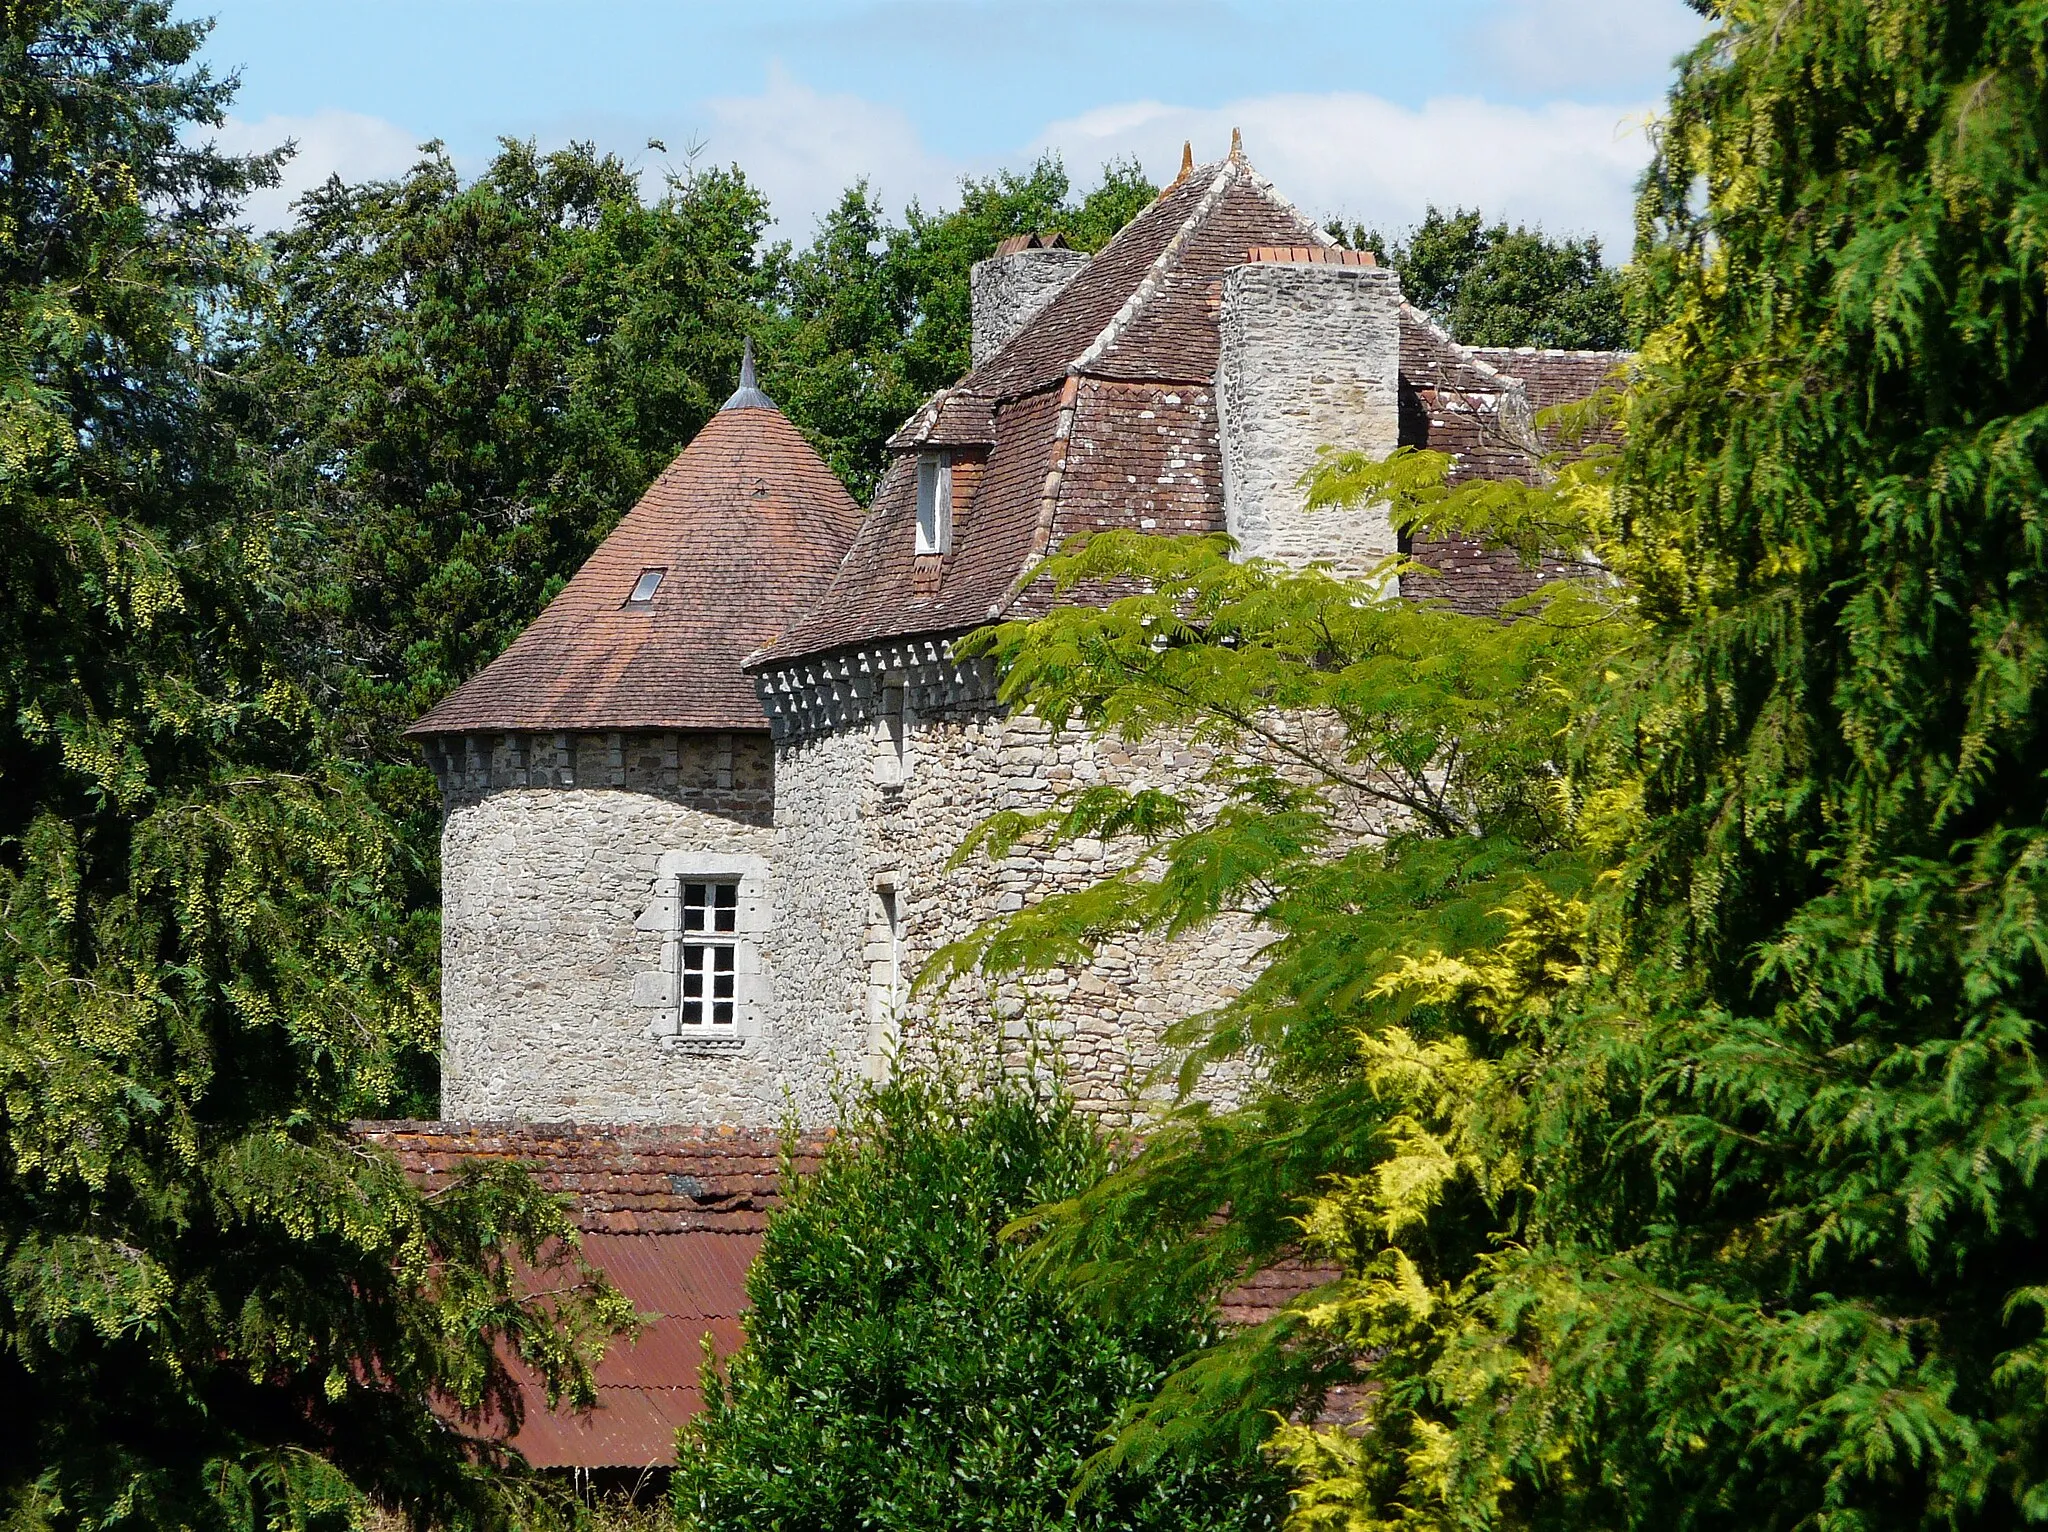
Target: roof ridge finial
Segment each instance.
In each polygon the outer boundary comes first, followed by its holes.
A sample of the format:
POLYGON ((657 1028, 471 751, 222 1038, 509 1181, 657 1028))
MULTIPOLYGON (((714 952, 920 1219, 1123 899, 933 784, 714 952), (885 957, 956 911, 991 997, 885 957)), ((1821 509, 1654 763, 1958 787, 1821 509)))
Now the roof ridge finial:
POLYGON ((1188 180, 1194 170, 1194 160, 1191 140, 1185 140, 1183 148, 1183 155, 1179 171, 1175 178, 1162 189, 1158 195, 1162 198, 1176 189, 1188 180))
POLYGON ((744 338, 742 359, 738 387, 721 408, 720 412, 745 408, 776 408, 772 400, 759 388, 755 363, 752 336, 748 335, 744 338))
POLYGON ((1230 153, 1229 158, 1234 162, 1243 162, 1245 158, 1241 130, 1234 126, 1232 132, 1230 153))

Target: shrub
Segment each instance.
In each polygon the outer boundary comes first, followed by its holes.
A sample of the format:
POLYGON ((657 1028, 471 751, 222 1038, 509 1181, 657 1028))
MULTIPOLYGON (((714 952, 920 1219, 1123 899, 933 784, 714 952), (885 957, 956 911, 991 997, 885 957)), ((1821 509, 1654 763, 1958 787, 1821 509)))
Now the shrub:
POLYGON ((746 1345, 707 1390, 708 1411, 684 1432, 674 1497, 683 1524, 698 1529, 899 1528, 1261 1528, 1276 1524, 1283 1499, 1276 1480, 1255 1460, 1194 1466, 1162 1460, 1075 1492, 1077 1471, 1128 1403, 1147 1397, 1175 1360, 1208 1338, 1205 1295, 1158 1284, 1107 1315, 1082 1310, 1067 1292, 1036 1277, 1001 1231, 1022 1213, 1085 1188, 1107 1169, 1106 1146, 1064 1097, 1014 1083, 988 1082, 972 1092, 954 1078, 910 1076, 860 1094, 817 1174, 795 1184, 750 1275, 746 1345))

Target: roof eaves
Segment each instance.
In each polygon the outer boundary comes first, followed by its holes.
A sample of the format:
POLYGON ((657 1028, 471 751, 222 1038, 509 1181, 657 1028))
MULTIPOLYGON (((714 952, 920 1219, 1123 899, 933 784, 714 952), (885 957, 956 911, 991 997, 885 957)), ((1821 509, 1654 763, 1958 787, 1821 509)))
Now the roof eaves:
POLYGON ((1554 348, 1527 346, 1504 347, 1494 346, 1475 346, 1468 349, 1475 354, 1486 353, 1545 359, 1559 359, 1591 361, 1612 358, 1620 365, 1633 360, 1638 354, 1630 350, 1554 348))
MULTIPOLYGON (((1448 389, 1473 416, 1492 420, 1487 428, 1499 437, 1501 442, 1537 462, 1545 451, 1534 427, 1534 411, 1524 382, 1492 365, 1471 348, 1457 342, 1425 312, 1403 298, 1401 316, 1415 321, 1491 386, 1483 393, 1453 383, 1448 389)), ((1439 403, 1446 386, 1440 378, 1434 385, 1439 391, 1439 403)))

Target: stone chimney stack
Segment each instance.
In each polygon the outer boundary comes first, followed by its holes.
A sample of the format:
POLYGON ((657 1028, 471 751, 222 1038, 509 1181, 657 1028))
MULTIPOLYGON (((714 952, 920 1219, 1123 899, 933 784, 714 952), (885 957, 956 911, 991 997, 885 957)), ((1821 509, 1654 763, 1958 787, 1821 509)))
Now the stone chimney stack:
POLYGON ((1315 465, 1321 446, 1387 456, 1399 443, 1400 288, 1394 272, 1376 266, 1370 253, 1315 247, 1259 247, 1227 272, 1222 285, 1217 386, 1226 522, 1245 556, 1273 558, 1298 566, 1322 559, 1351 574, 1363 573, 1397 550, 1396 535, 1384 506, 1309 511, 1301 480, 1315 465))
POLYGON ((972 304, 971 365, 977 368, 996 354, 1006 342, 1047 306, 1089 260, 1088 254, 1070 248, 1062 234, 1013 236, 1000 244, 994 255, 973 265, 970 276, 972 304))

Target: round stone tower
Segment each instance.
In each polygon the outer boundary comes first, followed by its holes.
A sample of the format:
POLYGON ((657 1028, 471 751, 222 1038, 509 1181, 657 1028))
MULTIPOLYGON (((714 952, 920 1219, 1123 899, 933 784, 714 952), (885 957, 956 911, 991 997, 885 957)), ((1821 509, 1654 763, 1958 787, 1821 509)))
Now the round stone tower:
POLYGON ((775 983, 763 950, 779 894, 771 853, 776 783, 768 724, 742 663, 825 590, 861 514, 836 477, 756 383, 749 345, 739 389, 664 472, 552 603, 498 658, 408 731, 424 748, 444 794, 442 1116, 457 1119, 772 1125, 828 1087, 823 1060, 860 1049, 865 1039, 798 1035, 775 1024, 775 983))

